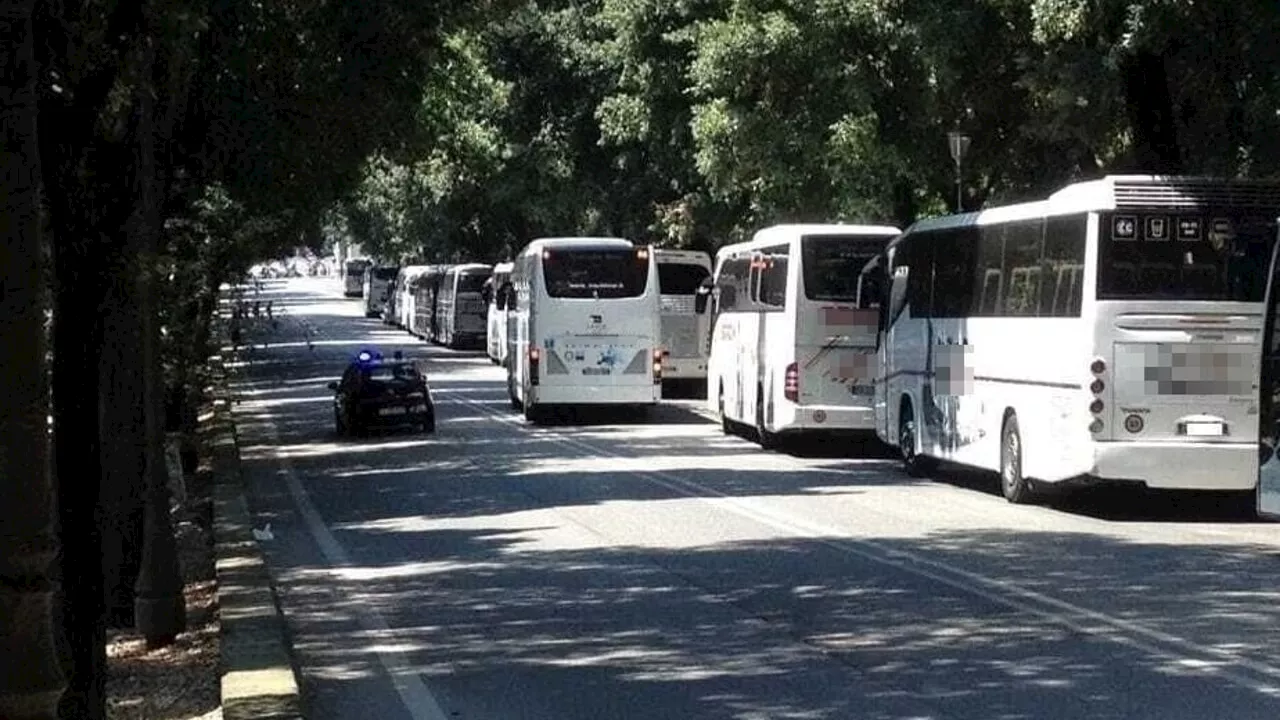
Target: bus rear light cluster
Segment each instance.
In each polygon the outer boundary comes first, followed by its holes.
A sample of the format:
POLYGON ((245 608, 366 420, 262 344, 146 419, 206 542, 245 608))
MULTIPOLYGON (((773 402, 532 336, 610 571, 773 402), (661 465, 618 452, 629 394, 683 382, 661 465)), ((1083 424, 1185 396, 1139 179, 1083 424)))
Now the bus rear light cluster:
POLYGON ((1090 364, 1090 371, 1095 377, 1088 388, 1095 397, 1089 407, 1090 412, 1095 416, 1089 426, 1090 433, 1099 433, 1104 429, 1104 423, 1100 416, 1105 408, 1105 404, 1100 395, 1105 390, 1106 384, 1101 376, 1107 371, 1107 365, 1104 359, 1097 358, 1090 364))
POLYGON ((662 367, 664 356, 664 351, 661 348, 653 350, 653 360, 652 364, 653 374, 654 385, 662 383, 662 367))
POLYGON ((535 386, 539 384, 540 356, 540 351, 538 347, 534 346, 530 346, 529 351, 530 384, 535 386))
POLYGON ((784 397, 789 401, 798 403, 799 387, 798 363, 790 363, 785 370, 784 383, 784 397))

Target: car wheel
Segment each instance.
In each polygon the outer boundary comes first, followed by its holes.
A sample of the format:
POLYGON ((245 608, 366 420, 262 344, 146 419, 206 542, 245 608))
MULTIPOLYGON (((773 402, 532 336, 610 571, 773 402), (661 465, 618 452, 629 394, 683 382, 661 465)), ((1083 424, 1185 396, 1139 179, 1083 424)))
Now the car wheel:
POLYGON ((422 426, 424 433, 434 433, 436 428, 435 423, 435 418, 434 413, 431 413, 426 416, 422 426))
POLYGON ((348 429, 340 411, 335 409, 334 414, 335 426, 336 434, 340 437, 345 437, 348 433, 348 429))

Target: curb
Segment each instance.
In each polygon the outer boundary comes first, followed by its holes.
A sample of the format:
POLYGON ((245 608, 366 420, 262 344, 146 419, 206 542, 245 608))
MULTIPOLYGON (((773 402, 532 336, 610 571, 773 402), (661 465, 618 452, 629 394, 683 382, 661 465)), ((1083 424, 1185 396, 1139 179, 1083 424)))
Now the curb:
POLYGON ((236 434, 228 396, 226 373, 219 361, 210 434, 211 459, 214 481, 214 530, 217 588, 220 622, 220 679, 223 720, 303 720, 298 675, 290 653, 285 623, 262 551, 252 535, 252 519, 245 496, 236 434))

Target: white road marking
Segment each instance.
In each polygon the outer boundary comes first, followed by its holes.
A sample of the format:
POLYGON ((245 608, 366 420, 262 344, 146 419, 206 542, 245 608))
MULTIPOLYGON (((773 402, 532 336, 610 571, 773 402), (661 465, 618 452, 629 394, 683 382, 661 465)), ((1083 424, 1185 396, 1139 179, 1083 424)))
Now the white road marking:
MULTIPOLYGON (((1280 684, 1225 669, 1223 663, 1271 679, 1280 680, 1280 668, 1245 657, 1226 649, 1204 646, 1184 638, 1036 592, 1016 584, 950 565, 912 552, 890 548, 871 540, 852 538, 832 528, 825 527, 736 498, 669 472, 622 470, 686 496, 696 498, 777 529, 811 538, 829 547, 884 565, 935 581, 1020 611, 1035 615, 1078 632, 1134 648, 1184 667, 1192 668, 1270 697, 1280 696, 1280 684)), ((629 457, 581 440, 549 432, 544 436, 552 442, 604 456, 622 459, 629 457)), ((469 405, 501 422, 519 427, 525 424, 522 420, 460 395, 454 395, 458 402, 469 405)))
MULTIPOLYGON (((378 659, 392 681, 404 705, 414 720, 445 720, 449 718, 419 675, 405 659, 403 654, 387 652, 381 648, 375 648, 378 659)), ((331 565, 338 568, 356 566, 345 549, 332 534, 321 516, 314 506, 287 457, 279 456, 275 459, 280 467, 278 474, 283 477, 293 501, 317 546, 331 565)), ((365 631, 377 637, 385 637, 391 634, 391 628, 376 610, 369 608, 357 615, 358 622, 365 631)), ((264 425, 272 445, 280 445, 279 433, 273 422, 267 421, 264 425)))

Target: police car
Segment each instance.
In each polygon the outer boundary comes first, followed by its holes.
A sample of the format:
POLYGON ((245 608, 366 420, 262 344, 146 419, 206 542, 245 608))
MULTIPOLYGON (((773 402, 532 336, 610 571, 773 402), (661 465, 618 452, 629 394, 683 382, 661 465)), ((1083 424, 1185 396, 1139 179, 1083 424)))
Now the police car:
POLYGON ((426 377, 415 362, 404 359, 398 351, 390 360, 375 351, 362 350, 348 365, 340 381, 329 383, 328 387, 335 393, 334 414, 337 433, 342 436, 364 434, 376 427, 414 426, 429 434, 435 431, 435 409, 426 377))

